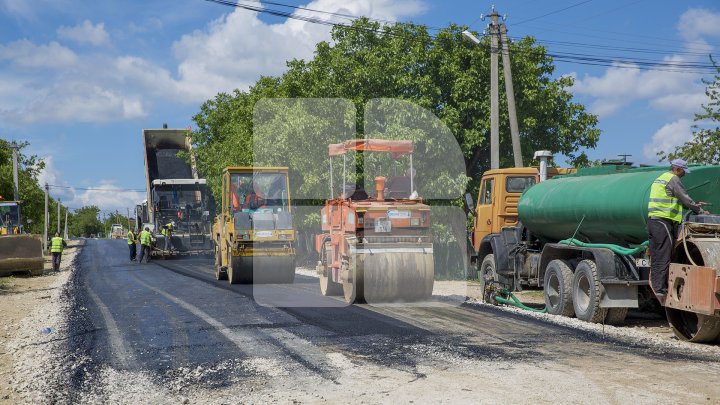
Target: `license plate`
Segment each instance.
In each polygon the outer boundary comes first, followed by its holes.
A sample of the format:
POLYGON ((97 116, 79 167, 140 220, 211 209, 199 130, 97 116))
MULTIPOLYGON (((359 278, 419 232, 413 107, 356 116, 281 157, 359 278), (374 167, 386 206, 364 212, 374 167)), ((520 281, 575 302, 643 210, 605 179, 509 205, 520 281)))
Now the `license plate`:
POLYGON ((635 261, 637 267, 650 267, 650 259, 642 258, 636 258, 635 261))
POLYGON ((375 232, 380 233, 386 233, 391 232, 391 228, 392 228, 390 219, 384 218, 378 218, 375 222, 375 232))

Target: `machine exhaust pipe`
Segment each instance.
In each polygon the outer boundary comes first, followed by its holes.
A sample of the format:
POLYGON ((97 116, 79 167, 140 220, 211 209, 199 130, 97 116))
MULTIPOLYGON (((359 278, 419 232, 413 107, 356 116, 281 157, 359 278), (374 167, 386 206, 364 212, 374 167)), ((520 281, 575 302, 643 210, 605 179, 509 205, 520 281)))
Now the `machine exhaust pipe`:
POLYGON ((539 174, 540 178, 540 182, 547 180, 547 163, 548 159, 553 159, 553 154, 549 151, 544 150, 540 151, 536 151, 533 158, 539 160, 540 164, 539 174))

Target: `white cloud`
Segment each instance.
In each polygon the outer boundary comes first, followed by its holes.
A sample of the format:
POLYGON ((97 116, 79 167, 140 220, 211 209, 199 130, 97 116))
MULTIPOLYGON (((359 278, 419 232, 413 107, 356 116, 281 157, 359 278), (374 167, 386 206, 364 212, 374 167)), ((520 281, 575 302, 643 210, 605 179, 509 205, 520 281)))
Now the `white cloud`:
POLYGON ((89 20, 85 20, 80 24, 73 27, 68 27, 62 26, 58 28, 57 33, 60 38, 74 41, 80 43, 85 43, 97 46, 105 44, 109 42, 109 35, 104 28, 104 23, 99 23, 94 25, 89 20))
POLYGON ((116 91, 80 81, 67 81, 55 84, 52 88, 40 90, 34 98, 21 108, 17 109, 0 111, 0 117, 15 123, 51 122, 106 122, 124 119, 137 119, 146 115, 139 97, 124 95, 116 91))
POLYGON ((645 145, 643 150, 645 158, 654 162, 658 162, 657 151, 671 152, 676 147, 683 144, 692 138, 692 121, 688 119, 680 119, 676 121, 665 125, 658 130, 652 137, 651 142, 645 145))
MULTIPOLYGON (((278 75, 286 69, 286 61, 296 58, 311 58, 317 42, 330 39, 328 26, 291 19, 279 24, 267 24, 259 19, 257 13, 237 9, 229 14, 211 22, 204 28, 183 36, 172 45, 177 62, 177 70, 165 67, 166 63, 156 63, 133 55, 109 56, 103 53, 77 54, 55 42, 45 45, 37 45, 25 40, 0 45, 0 62, 9 61, 15 69, 0 69, 0 88, 10 90, 0 94, 0 120, 13 125, 38 122, 107 122, 144 117, 152 105, 170 101, 174 103, 200 103, 220 92, 229 92, 236 88, 246 89, 262 75, 278 75), (52 73, 41 75, 31 74, 21 68, 48 68, 52 73)), ((422 12, 426 8, 422 0, 359 0, 352 2, 337 0, 318 0, 307 4, 308 8, 353 15, 363 15, 390 21, 422 12)), ((106 41, 103 23, 84 22, 77 27, 57 29, 60 37, 98 44, 106 41)))
POLYGON ((104 211, 112 211, 117 210, 124 214, 127 208, 133 209, 138 202, 142 201, 145 197, 145 193, 136 191, 127 191, 115 185, 113 181, 107 180, 101 180, 99 184, 78 189, 70 186, 67 182, 63 180, 62 176, 55 166, 53 155, 42 158, 45 163, 45 169, 39 174, 38 179, 41 185, 48 183, 50 186, 50 195, 55 199, 60 199, 63 205, 72 208, 80 208, 86 206, 93 205, 97 206, 104 211))
POLYGON ((93 186, 91 190, 79 190, 82 192, 76 195, 75 199, 68 203, 68 206, 77 207, 92 205, 98 206, 102 210, 107 211, 118 210, 121 214, 125 214, 128 207, 133 210, 136 205, 145 198, 144 192, 130 191, 125 191, 119 187, 115 186, 111 181, 102 181, 100 185, 93 186))
MULTIPOLYGON (((258 19, 257 13, 239 9, 210 23, 207 28, 185 35, 173 45, 174 54, 180 62, 178 68, 180 90, 198 100, 205 100, 220 91, 229 91, 236 88, 246 89, 261 75, 278 75, 286 69, 286 60, 311 58, 317 41, 330 40, 330 27, 293 19, 289 19, 281 24, 267 24, 258 19)), ((415 15, 425 10, 425 4, 419 0, 361 0, 350 2, 338 0, 316 0, 306 5, 307 8, 352 15, 363 15, 383 20, 394 21, 400 18, 415 15)), ((339 16, 326 18, 338 20, 339 16)))
POLYGON ((33 3, 26 0, 2 0, 0 2, 1 8, 7 12, 8 14, 27 19, 34 17, 33 7, 33 3))
POLYGON ((686 40, 695 41, 707 36, 720 36, 720 14, 703 8, 691 8, 685 12, 680 16, 677 28, 680 33, 686 40))
POLYGON ((0 44, 0 62, 9 61, 15 66, 21 68, 53 68, 53 69, 66 68, 75 65, 78 59, 76 54, 71 50, 53 41, 46 45, 37 45, 27 40, 18 40, 5 45, 0 44))
MULTIPOLYGON (((585 75, 582 79, 576 79, 572 89, 573 93, 587 95, 595 98, 590 107, 590 111, 602 117, 608 116, 625 106, 638 100, 647 100, 652 106, 654 100, 666 97, 670 95, 689 94, 695 99, 704 94, 704 87, 698 85, 701 75, 657 70, 643 71, 636 67, 622 67, 616 65, 607 69, 602 76, 585 75)), ((667 57, 666 61, 682 62, 684 58, 676 57, 667 57)), ((655 105, 664 106, 663 101, 657 101, 655 105)))

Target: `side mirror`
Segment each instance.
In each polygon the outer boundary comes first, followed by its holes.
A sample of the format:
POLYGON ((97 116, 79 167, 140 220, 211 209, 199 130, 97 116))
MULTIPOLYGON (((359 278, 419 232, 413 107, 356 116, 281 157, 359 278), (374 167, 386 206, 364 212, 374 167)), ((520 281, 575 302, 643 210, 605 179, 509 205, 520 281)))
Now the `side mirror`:
POLYGON ((472 197, 470 193, 466 193, 465 196, 465 200, 467 211, 473 213, 471 214, 475 214, 475 205, 472 197))

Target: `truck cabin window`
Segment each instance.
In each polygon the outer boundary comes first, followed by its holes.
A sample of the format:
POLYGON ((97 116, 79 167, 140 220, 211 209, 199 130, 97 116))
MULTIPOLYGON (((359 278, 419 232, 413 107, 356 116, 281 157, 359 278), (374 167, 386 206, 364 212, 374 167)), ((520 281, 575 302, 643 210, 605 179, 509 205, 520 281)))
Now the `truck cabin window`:
POLYGON ((493 187, 494 179, 486 179, 483 183, 481 194, 481 205, 492 205, 492 199, 493 187))
POLYGON ((231 175, 230 182, 230 205, 233 212, 245 212, 264 211, 269 210, 275 212, 288 210, 287 176, 283 173, 269 173, 262 172, 258 173, 236 173, 231 175))
POLYGON ((535 176, 525 176, 523 177, 508 177, 506 183, 506 191, 510 193, 522 193, 529 188, 535 184, 535 176))

